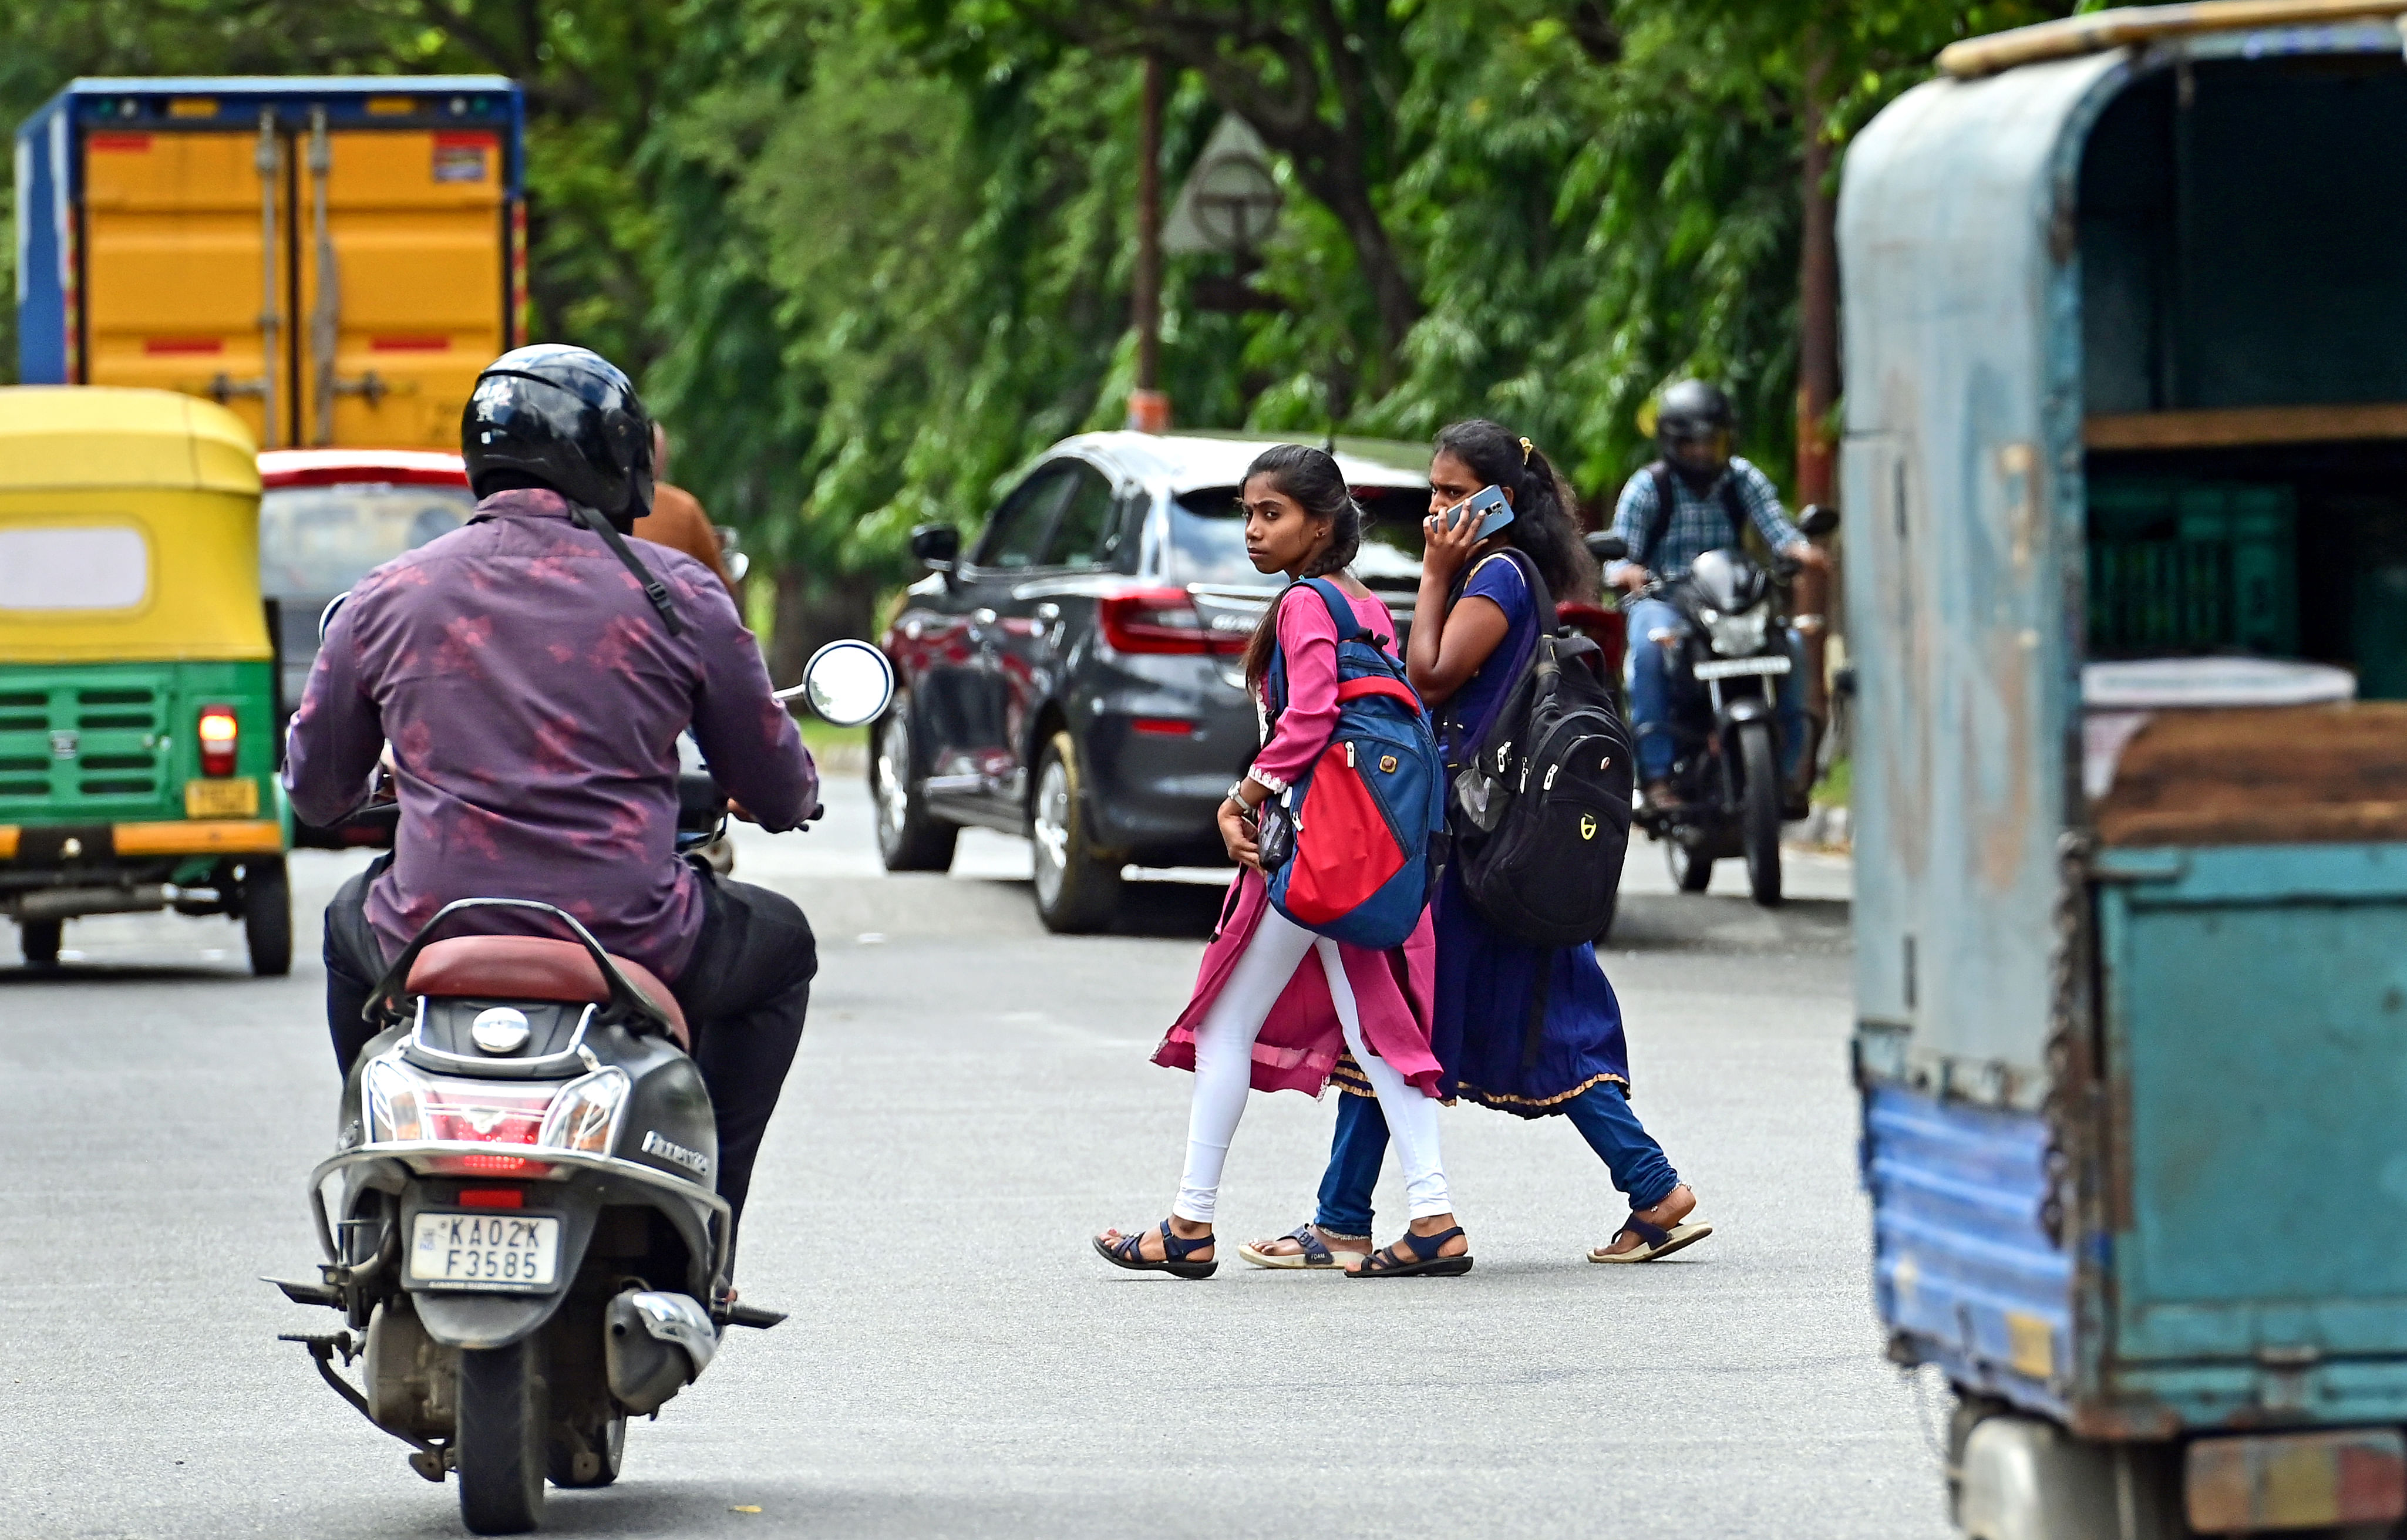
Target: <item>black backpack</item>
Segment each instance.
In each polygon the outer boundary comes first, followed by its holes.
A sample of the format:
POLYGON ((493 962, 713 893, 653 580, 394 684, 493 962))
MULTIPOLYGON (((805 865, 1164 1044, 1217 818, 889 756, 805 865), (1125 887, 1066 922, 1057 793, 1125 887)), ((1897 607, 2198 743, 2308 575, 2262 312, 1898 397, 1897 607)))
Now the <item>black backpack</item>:
POLYGON ((1520 570, 1540 616, 1536 641, 1482 742, 1464 745, 1450 715, 1446 734, 1454 861, 1470 902, 1495 928, 1527 944, 1561 948, 1593 941, 1611 923, 1631 825, 1634 779, 1631 741, 1610 692, 1586 659, 1596 645, 1585 637, 1558 635, 1549 590, 1527 554, 1509 546, 1502 551, 1520 570))

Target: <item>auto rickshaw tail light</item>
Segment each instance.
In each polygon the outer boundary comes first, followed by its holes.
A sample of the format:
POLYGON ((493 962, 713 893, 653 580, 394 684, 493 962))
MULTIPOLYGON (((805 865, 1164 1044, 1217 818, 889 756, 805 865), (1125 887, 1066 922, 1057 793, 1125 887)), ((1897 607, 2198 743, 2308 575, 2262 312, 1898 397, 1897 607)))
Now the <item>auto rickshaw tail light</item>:
POLYGON ((213 705, 203 707, 199 717, 197 730, 202 775, 211 777, 228 777, 235 773, 239 734, 235 709, 232 706, 213 705))

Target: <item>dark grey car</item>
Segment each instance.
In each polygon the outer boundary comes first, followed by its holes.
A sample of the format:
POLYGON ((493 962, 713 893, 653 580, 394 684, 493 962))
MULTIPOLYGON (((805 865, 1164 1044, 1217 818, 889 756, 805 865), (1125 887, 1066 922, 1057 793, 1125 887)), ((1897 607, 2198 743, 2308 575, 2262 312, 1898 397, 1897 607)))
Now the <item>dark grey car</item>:
MULTIPOLYGON (((1219 801, 1259 747, 1259 720, 1244 688, 1240 655, 1280 577, 1257 575, 1245 556, 1238 485, 1246 465, 1273 439, 1102 432, 1067 439, 1045 456, 1003 498, 968 551, 951 526, 923 527, 912 546, 933 573, 911 588, 883 641, 899 677, 896 704, 875 727, 869 772, 888 870, 945 870, 961 826, 973 823, 1033 838, 1038 913, 1057 932, 1099 929, 1113 918, 1123 867, 1226 863, 1215 819, 1219 801)), ((1428 451, 1416 445, 1343 440, 1336 455, 1374 526, 1354 569, 1406 621, 1417 585, 1428 451)))

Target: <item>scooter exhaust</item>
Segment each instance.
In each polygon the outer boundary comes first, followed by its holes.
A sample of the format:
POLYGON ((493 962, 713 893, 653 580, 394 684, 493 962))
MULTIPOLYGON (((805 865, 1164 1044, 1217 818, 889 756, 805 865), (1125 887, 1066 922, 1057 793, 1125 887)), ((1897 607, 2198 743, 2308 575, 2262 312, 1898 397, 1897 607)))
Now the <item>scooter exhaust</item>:
POLYGON ((607 1380, 612 1396, 633 1413, 650 1414, 699 1376, 716 1353, 717 1336, 706 1311, 693 1298, 681 1293, 630 1290, 614 1296, 605 1310, 605 1358, 607 1380))

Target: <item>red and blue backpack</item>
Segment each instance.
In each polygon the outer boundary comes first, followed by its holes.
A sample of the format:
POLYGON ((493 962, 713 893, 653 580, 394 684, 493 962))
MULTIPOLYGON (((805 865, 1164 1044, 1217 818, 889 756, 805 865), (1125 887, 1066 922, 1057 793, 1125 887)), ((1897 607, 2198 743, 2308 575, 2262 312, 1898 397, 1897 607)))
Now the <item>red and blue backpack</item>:
MULTIPOLYGON (((1444 762, 1426 710, 1387 638, 1365 628, 1341 590, 1327 578, 1312 578, 1295 586, 1311 588, 1327 606, 1337 631, 1338 720, 1326 749, 1263 813, 1261 848, 1271 904, 1298 925, 1349 945, 1382 950, 1402 945, 1416 930, 1443 864, 1446 834, 1444 762)), ((1275 646, 1266 678, 1273 724, 1289 699, 1285 655, 1275 646)))

